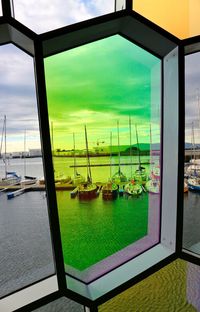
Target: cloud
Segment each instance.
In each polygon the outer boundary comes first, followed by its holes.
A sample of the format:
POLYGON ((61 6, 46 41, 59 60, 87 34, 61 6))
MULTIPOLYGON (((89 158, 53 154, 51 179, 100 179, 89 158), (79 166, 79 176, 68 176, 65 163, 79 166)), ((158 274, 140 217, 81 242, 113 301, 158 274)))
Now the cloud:
POLYGON ((14 0, 15 18, 36 32, 39 33, 45 32, 53 29, 62 27, 71 24, 95 17, 100 15, 109 13, 114 11, 114 0, 75 0, 66 0, 68 1, 60 0, 56 0, 52 1, 48 0, 42 0, 38 1, 32 0, 27 1, 25 0, 14 0))

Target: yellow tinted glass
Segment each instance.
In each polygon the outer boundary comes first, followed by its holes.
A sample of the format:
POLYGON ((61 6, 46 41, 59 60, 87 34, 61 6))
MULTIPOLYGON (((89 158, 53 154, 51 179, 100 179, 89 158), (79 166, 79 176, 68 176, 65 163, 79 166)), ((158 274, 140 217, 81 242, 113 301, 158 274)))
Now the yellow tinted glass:
POLYGON ((199 17, 200 9, 200 2, 197 0, 179 0, 175 1, 171 0, 166 1, 154 0, 133 0, 133 9, 137 12, 166 30, 181 39, 182 39, 199 35, 200 31, 199 17))

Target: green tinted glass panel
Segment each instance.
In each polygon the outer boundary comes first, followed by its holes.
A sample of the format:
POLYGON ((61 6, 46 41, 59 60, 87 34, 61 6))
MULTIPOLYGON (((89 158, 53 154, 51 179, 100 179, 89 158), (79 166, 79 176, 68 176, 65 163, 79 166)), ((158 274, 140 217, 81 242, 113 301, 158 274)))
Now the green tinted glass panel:
POLYGON ((200 79, 199 67, 200 57, 200 52, 192 54, 185 57, 185 172, 184 191, 185 189, 184 198, 184 217, 183 240, 183 247, 195 253, 200 254, 200 214, 198 209, 200 201, 199 197, 200 189, 200 87, 199 89, 200 79))
POLYGON ((73 49, 45 59, 45 67, 50 129, 57 199, 66 272, 88 281, 121 264, 158 241, 159 233, 160 175, 160 134, 161 62, 158 58, 118 35, 111 37, 73 49))

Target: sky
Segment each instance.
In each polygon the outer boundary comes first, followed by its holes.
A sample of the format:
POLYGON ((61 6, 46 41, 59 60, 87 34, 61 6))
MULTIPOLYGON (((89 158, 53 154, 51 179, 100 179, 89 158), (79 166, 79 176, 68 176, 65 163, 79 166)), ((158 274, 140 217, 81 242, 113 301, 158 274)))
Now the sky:
MULTIPOLYGON (((33 62, 32 58, 12 45, 8 45, 0 46, 0 125, 0 141, 2 133, 4 114, 7 118, 7 152, 24 151, 24 139, 26 131, 26 149, 40 147, 40 141, 38 129, 38 119, 34 77, 33 66, 33 62)), ((114 9, 114 1, 110 0, 77 0, 79 1, 71 0, 44 0, 37 1, 33 0, 14 0, 15 18, 37 33, 41 33, 73 23, 96 16, 112 12, 114 9)))
MULTIPOLYGON (((48 103, 48 109, 51 123, 53 121, 53 134, 54 148, 62 148, 69 149, 73 148, 72 139, 72 134, 75 133, 77 146, 83 149, 85 145, 84 134, 84 125, 87 126, 88 134, 92 142, 96 142, 100 139, 109 145, 110 135, 112 131, 113 139, 113 144, 117 146, 117 122, 119 122, 120 132, 120 144, 129 144, 129 117, 130 115, 133 128, 137 123, 138 129, 138 133, 142 142, 149 143, 150 124, 152 120, 151 104, 152 96, 151 86, 154 85, 154 101, 157 101, 157 107, 159 107, 160 101, 160 83, 156 85, 155 81, 160 80, 161 72, 161 60, 118 35, 111 37, 101 40, 46 58, 45 63, 46 82, 48 103), (154 70, 154 76, 152 76, 152 71, 157 65, 157 71, 154 70)), ((135 129, 133 132, 133 143, 136 143, 135 129)), ((159 125, 160 119, 160 113, 156 120, 156 125, 159 125)))
POLYGON ((194 143, 200 143, 200 52, 189 55, 185 57, 185 70, 186 74, 185 85, 185 131, 186 142, 193 143, 192 128, 194 129, 194 143))
MULTIPOLYGON (((36 97, 32 58, 12 45, 0 46, 0 139, 2 131, 4 114, 7 116, 7 150, 11 152, 14 151, 20 151, 24 149, 24 134, 26 131, 27 149, 40 147, 39 139, 36 97)), ((66 95, 64 91, 58 98, 63 96, 65 101, 72 101, 72 96, 77 106, 76 113, 70 112, 70 116, 71 120, 66 119, 67 127, 65 131, 70 136, 72 132, 82 133, 80 125, 84 122, 79 118, 90 120, 106 120, 109 113, 109 120, 113 121, 112 129, 107 129, 107 142, 109 130, 116 132, 115 123, 119 120, 121 133, 127 134, 128 117, 130 103, 126 95, 126 108, 124 102, 122 110, 120 103, 124 99, 123 95, 125 91, 117 88, 116 84, 109 83, 108 86, 104 84, 104 89, 100 86, 104 81, 105 74, 109 82, 111 81, 111 70, 104 69, 105 73, 93 68, 88 65, 88 71, 84 73, 84 79, 82 79, 82 74, 79 72, 79 78, 74 79, 75 72, 70 64, 70 59, 77 58, 77 63, 76 68, 81 68, 78 59, 78 54, 84 55, 85 46, 81 49, 66 54, 66 65, 70 68, 72 79, 64 75, 64 80, 70 88, 68 91, 69 98, 66 99, 66 95), (95 72, 99 72, 98 85, 92 88, 95 92, 95 96, 91 94, 90 103, 95 97, 95 111, 91 110, 90 104, 83 110, 79 110, 77 103, 78 93, 73 94, 73 84, 77 83, 75 87, 83 90, 81 97, 82 102, 89 97, 90 89, 88 86, 91 82, 90 75, 95 76, 95 72), (102 90, 107 94, 112 94, 112 100, 106 96, 106 102, 102 103, 102 99, 99 95, 103 93, 102 90), (79 120, 79 126, 75 129, 69 125, 72 120, 79 120), (102 108, 97 110, 98 105, 102 108), (115 92, 111 92, 112 87, 115 92)), ((15 8, 15 17, 38 33, 44 32, 59 27, 85 19, 113 11, 114 5, 113 1, 101 0, 70 0, 66 1, 62 0, 46 0, 36 1, 14 0, 15 8)), ((195 134, 195 141, 200 142, 199 124, 200 80, 200 53, 186 57, 186 141, 191 142, 192 125, 193 125, 195 134)), ((132 118, 132 123, 139 123, 140 137, 141 141, 149 131, 149 121, 145 117, 140 115, 140 110, 144 103, 141 104, 144 95, 139 87, 140 91, 136 92, 138 99, 134 98, 129 99, 135 102, 135 110, 140 107, 137 111, 137 118, 132 118)), ((99 50, 97 54, 90 52, 93 58, 101 56, 105 66, 109 59, 120 64, 122 60, 112 50, 106 51, 104 46, 104 53, 108 53, 111 58, 106 59, 99 50)), ((59 118, 52 115, 52 119, 55 124, 55 133, 63 130, 63 125, 60 124, 60 130, 56 123, 59 118)), ((136 85, 137 81, 130 77, 125 65, 124 74, 129 75, 129 82, 136 85)), ((92 137, 92 143, 101 138, 102 132, 92 137)), ((119 81, 120 73, 114 72, 115 82, 119 81)), ((90 134, 92 127, 92 122, 88 122, 88 130, 90 134)), ((127 67, 131 60, 130 56, 126 55, 127 61, 127 67)), ((59 58, 65 60, 65 54, 60 54, 59 58)), ((148 83, 143 80, 145 88, 148 88, 148 83)), ((59 71, 59 59, 55 63, 59 71)), ((50 71, 54 71, 53 65, 49 65, 50 71)), ((70 147, 72 145, 65 145, 64 148, 70 147)), ((85 59, 90 65, 90 59, 85 59)), ((67 138, 63 134, 63 140, 67 138)), ((59 101, 56 105, 61 105, 59 101)), ((96 123, 96 128, 100 129, 96 123)), ((117 45, 115 41, 115 49, 117 45)), ((122 51, 123 55, 126 51, 122 51)))

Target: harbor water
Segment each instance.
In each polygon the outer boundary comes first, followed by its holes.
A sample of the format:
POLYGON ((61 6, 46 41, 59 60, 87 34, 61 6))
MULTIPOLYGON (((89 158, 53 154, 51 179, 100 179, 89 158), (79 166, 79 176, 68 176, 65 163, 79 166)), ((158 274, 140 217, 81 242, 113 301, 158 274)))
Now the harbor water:
MULTIPOLYGON (((11 200, 7 200, 6 193, 0 194, 0 230, 1 234, 0 251, 0 297, 54 273, 54 269, 49 228, 47 205, 45 192, 28 192, 11 200)), ((184 195, 184 246, 189 249, 200 241, 200 212, 199 208, 200 204, 200 194, 190 192, 184 195)), ((25 164, 23 159, 10 159, 8 165, 8 170, 14 171, 18 174, 23 176, 26 170, 26 175, 39 177, 43 176, 43 167, 41 158, 27 158, 25 164)), ((66 176, 72 176, 74 171, 73 166, 73 158, 54 158, 54 165, 56 169, 56 174, 62 174, 66 176)), ((94 181, 106 182, 110 174, 113 174, 118 170, 118 166, 112 166, 112 172, 110 173, 110 166, 99 166, 97 167, 92 167, 92 174, 94 181)), ((68 200, 68 207, 72 200, 69 195, 69 191, 59 192, 59 199, 63 207, 68 200)), ((110 157, 100 157, 98 158, 91 158, 91 164, 110 164, 110 157)), ((103 218, 102 211, 105 210, 105 202, 98 200, 98 208, 97 223, 99 218, 103 218)), ((148 199, 145 193, 140 199, 135 198, 134 203, 135 210, 142 205, 142 201, 148 199)), ((125 175, 129 175, 130 167, 127 165, 122 165, 121 169, 125 175)), ((74 212, 71 217, 79 219, 81 217, 76 206, 74 206, 74 212)), ((85 209, 84 212, 91 218, 96 219, 91 214, 95 213, 94 209, 85 209)), ((0 160, 0 176, 4 176, 4 165, 2 160, 0 160)), ((123 156, 120 163, 130 163, 130 158, 123 156)), ((77 168, 79 173, 85 176, 86 167, 77 168)), ((85 159, 77 159, 77 165, 84 165, 85 159)), ((148 157, 142 155, 141 160, 144 163, 149 161, 148 157)), ((102 242, 107 239, 105 230, 105 237, 102 237, 102 242)), ((117 157, 111 161, 117 164, 117 157)), ((148 171, 150 166, 145 164, 144 166, 148 171)), ((113 213, 114 209, 110 209, 110 213, 113 213)), ((76 249, 80 248, 77 243, 76 249)), ((78 201, 74 200, 73 205, 78 201)), ((132 161, 137 163, 136 159, 132 161)), ((123 236, 123 230, 120 235, 123 236)), ((136 164, 133 169, 137 168, 136 164)), ((84 263, 85 266, 89 265, 84 263)))

